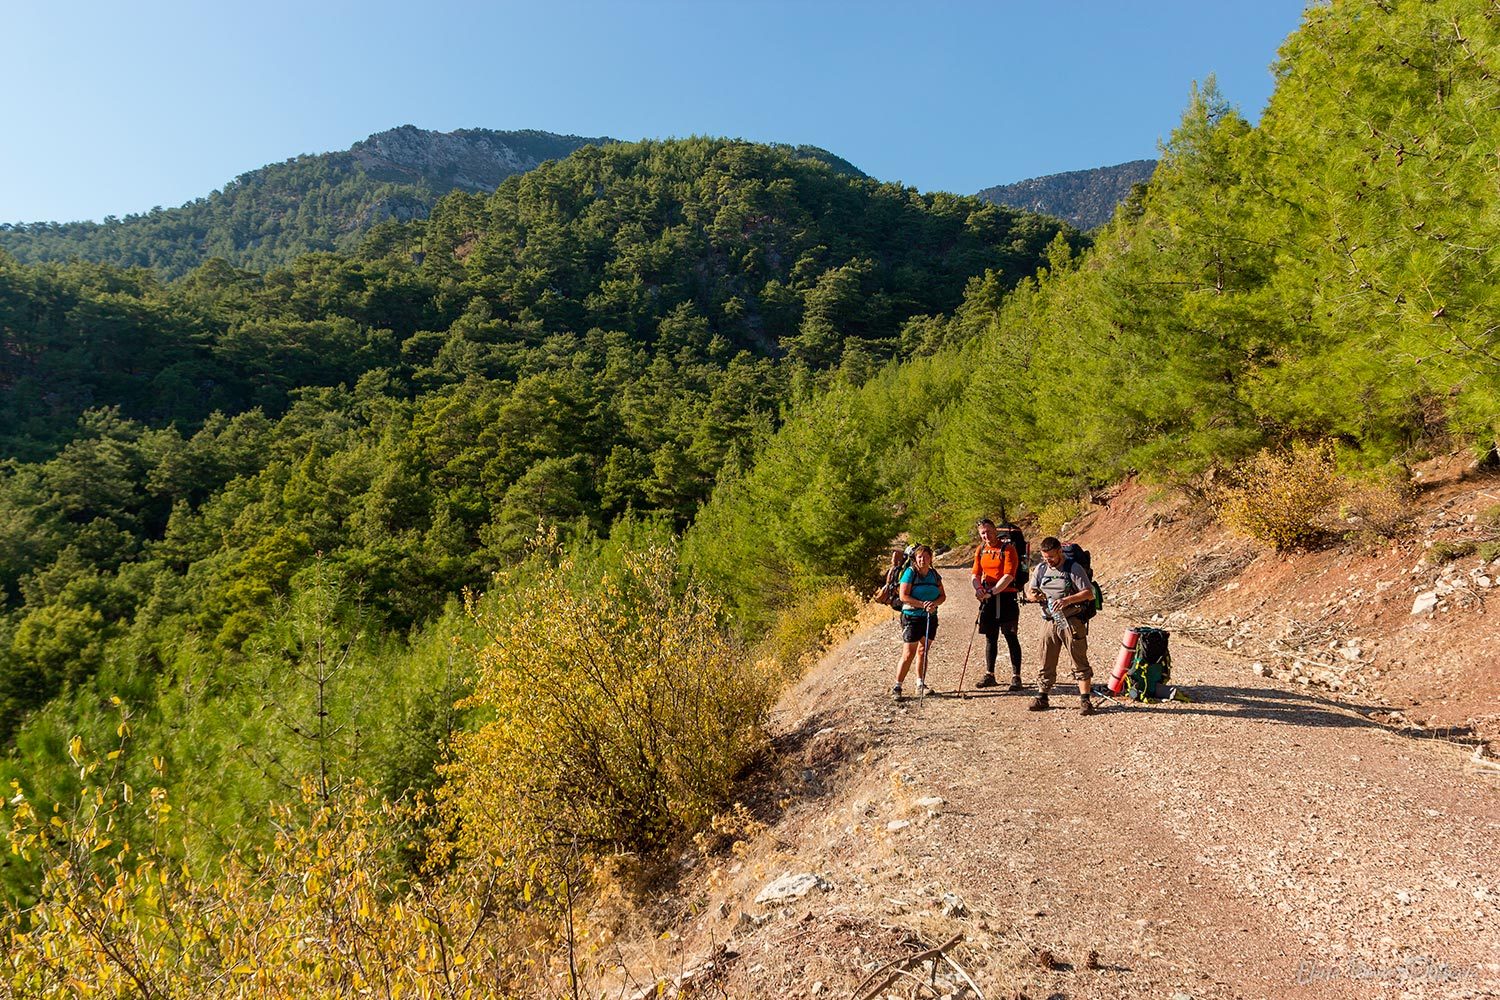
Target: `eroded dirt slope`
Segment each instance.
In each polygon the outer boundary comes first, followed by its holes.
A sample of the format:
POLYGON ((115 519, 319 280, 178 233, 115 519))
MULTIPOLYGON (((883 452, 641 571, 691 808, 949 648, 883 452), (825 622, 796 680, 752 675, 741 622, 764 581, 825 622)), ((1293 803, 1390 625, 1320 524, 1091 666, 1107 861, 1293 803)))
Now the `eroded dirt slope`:
POLYGON ((1278 555, 1230 533, 1181 500, 1130 482, 1068 529, 1094 552, 1096 570, 1116 606, 1147 623, 1157 614, 1165 628, 1241 654, 1260 673, 1384 712, 1386 721, 1429 729, 1452 739, 1500 740, 1500 562, 1470 551, 1500 539, 1500 476, 1475 470, 1468 455, 1455 453, 1417 468, 1419 487, 1408 531, 1390 541, 1361 539, 1357 524, 1348 525, 1350 538, 1310 552, 1278 555))
MULTIPOLYGON (((1055 696, 1052 712, 1028 713, 1029 692, 892 703, 888 691, 897 642, 893 616, 871 608, 864 627, 825 657, 783 700, 775 719, 788 767, 762 789, 769 828, 704 861, 675 893, 664 938, 624 952, 628 995, 660 976, 681 977, 687 995, 740 997, 849 997, 872 969, 962 933, 951 953, 988 997, 1481 997, 1500 993, 1499 780, 1465 770, 1466 749, 1382 726, 1319 688, 1253 675, 1245 658, 1174 636, 1175 675, 1196 702, 1146 707, 1108 705, 1092 719, 1078 716, 1075 696, 1055 696), (756 902, 772 882, 789 873, 823 880, 800 896, 756 902)), ((957 682, 975 609, 963 569, 945 569, 952 599, 933 650, 931 679, 944 689, 957 682)), ((1127 622, 1109 611, 1095 621, 1094 666, 1103 676, 1127 622)), ((1023 611, 1026 677, 1034 679, 1039 613, 1023 611)), ((947 976, 936 994, 972 995, 956 976, 947 976)))

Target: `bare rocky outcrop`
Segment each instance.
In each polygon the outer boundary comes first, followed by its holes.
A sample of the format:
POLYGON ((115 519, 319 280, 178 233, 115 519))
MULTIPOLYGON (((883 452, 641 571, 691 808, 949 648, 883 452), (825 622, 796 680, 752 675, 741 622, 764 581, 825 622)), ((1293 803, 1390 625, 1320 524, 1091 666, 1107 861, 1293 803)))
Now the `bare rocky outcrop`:
POLYGON ((444 133, 406 125, 373 135, 353 145, 349 152, 358 166, 375 179, 406 182, 425 181, 438 186, 476 191, 491 191, 508 176, 532 169, 546 160, 563 158, 584 145, 611 143, 610 138, 563 135, 533 130, 503 131, 484 129, 462 129, 444 133))

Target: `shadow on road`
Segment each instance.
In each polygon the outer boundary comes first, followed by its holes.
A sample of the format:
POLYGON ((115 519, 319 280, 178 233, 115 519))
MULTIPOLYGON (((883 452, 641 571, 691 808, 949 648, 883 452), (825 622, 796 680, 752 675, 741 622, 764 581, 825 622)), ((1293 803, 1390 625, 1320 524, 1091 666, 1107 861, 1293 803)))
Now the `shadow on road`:
POLYGON ((1274 688, 1213 685, 1195 685, 1182 688, 1194 701, 1188 704, 1173 703, 1141 704, 1121 697, 1116 707, 1106 703, 1107 708, 1147 712, 1155 710, 1170 716, 1188 715, 1261 721, 1303 727, 1339 729, 1379 729, 1405 738, 1422 741, 1442 740, 1467 745, 1480 745, 1483 741, 1471 727, 1445 727, 1439 731, 1390 725, 1370 716, 1388 711, 1385 706, 1335 700, 1315 694, 1274 688))

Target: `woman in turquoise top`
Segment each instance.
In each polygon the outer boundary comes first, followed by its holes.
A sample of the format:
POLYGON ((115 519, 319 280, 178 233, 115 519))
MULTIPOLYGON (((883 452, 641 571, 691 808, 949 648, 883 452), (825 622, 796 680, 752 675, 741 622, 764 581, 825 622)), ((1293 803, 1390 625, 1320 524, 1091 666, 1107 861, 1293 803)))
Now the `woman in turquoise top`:
POLYGON ((947 599, 941 576, 933 566, 933 551, 928 545, 919 545, 914 552, 913 565, 902 573, 899 592, 902 604, 903 649, 893 694, 898 700, 902 695, 902 684, 920 647, 916 693, 921 697, 930 691, 925 683, 929 647, 937 629, 937 608, 947 599))

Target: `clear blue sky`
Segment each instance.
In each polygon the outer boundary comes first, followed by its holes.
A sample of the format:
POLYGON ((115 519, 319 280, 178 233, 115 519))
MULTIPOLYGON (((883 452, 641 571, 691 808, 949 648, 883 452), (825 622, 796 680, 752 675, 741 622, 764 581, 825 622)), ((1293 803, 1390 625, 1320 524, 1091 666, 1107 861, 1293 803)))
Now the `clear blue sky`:
POLYGON ((957 3, 536 0, 532 2, 285 2, 18 2, 0 9, 5 99, 0 109, 0 221, 72 220, 174 206, 217 189, 239 173, 303 153, 336 150, 389 127, 535 129, 628 139, 709 134, 824 146, 880 179, 966 193, 1035 175, 1151 157, 1179 118, 1192 82, 1214 72, 1225 95, 1254 121, 1270 93, 1275 50, 1300 21, 1303 0, 1197 0, 957 3))

